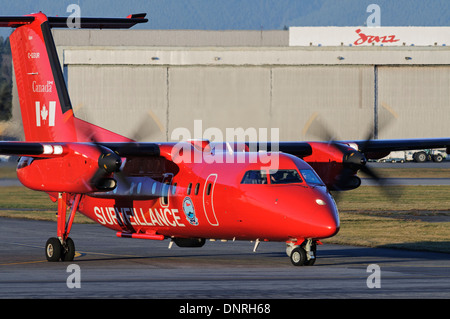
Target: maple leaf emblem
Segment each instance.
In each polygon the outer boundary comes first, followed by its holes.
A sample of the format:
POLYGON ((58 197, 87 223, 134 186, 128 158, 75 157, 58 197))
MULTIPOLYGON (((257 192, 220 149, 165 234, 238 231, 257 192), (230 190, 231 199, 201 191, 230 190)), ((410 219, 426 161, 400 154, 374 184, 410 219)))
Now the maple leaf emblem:
POLYGON ((41 111, 41 116, 44 121, 47 119, 48 114, 48 110, 46 108, 45 103, 41 111))

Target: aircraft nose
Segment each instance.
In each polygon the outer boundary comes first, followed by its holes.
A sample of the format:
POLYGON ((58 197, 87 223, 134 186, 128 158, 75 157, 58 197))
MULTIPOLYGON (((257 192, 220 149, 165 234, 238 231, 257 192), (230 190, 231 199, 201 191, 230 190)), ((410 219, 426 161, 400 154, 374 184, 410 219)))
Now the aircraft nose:
POLYGON ((337 234, 340 228, 340 224, 338 219, 333 216, 321 217, 321 218, 320 226, 317 232, 318 233, 317 237, 320 238, 326 238, 331 237, 337 234))
POLYGON ((319 198, 315 200, 315 204, 316 204, 311 213, 312 216, 314 216, 310 221, 311 237, 318 238, 326 238, 331 237, 338 233, 340 226, 339 218, 337 209, 335 204, 329 194, 327 196, 319 198))

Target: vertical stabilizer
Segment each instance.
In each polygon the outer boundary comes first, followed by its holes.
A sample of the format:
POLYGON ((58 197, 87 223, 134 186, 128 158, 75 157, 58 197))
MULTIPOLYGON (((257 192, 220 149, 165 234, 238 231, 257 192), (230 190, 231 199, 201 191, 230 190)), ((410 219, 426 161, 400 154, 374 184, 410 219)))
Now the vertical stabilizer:
MULTIPOLYGON (((47 142, 76 142, 103 141, 130 141, 127 138, 81 120, 74 117, 70 100, 61 69, 52 35, 51 28, 56 27, 62 28, 67 27, 66 18, 60 17, 48 17, 42 13, 19 17, 0 17, 0 27, 11 27, 16 28, 10 37, 10 42, 25 137, 26 141, 47 142)), ((80 28, 129 28, 137 23, 146 22, 142 15, 133 15, 128 18, 80 18, 80 28)))
POLYGON ((10 36, 11 49, 17 86, 21 109, 24 132, 26 141, 77 141, 73 120, 73 114, 71 104, 63 78, 47 17, 43 13, 33 14, 34 19, 31 23, 20 26, 10 36))

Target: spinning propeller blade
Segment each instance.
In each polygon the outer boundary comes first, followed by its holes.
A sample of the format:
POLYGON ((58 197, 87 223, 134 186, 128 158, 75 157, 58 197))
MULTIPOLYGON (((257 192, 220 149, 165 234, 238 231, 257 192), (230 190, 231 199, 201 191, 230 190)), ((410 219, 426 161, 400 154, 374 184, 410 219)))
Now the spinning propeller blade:
MULTIPOLYGON (((328 127, 321 119, 317 112, 312 115, 312 116, 306 125, 303 131, 303 135, 311 134, 324 141, 328 141, 330 147, 333 147, 343 154, 343 168, 336 181, 333 188, 336 190, 345 190, 343 185, 347 185, 352 182, 352 178, 358 171, 362 172, 375 181, 378 186, 381 186, 387 197, 393 200, 398 197, 398 192, 394 194, 387 189, 388 183, 376 173, 374 169, 367 165, 367 160, 364 154, 367 152, 367 148, 373 138, 373 128, 370 129, 363 143, 360 143, 358 150, 352 149, 347 145, 336 140, 336 135, 331 133, 328 129, 328 127)), ((396 115, 392 110, 387 109, 392 115, 396 117, 396 115)), ((387 122, 383 125, 386 126, 387 122)))

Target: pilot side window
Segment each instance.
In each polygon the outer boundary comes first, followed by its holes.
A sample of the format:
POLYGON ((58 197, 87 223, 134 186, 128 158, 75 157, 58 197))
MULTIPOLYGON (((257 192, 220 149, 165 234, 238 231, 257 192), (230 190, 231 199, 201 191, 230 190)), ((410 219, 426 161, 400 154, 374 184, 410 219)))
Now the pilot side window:
POLYGON ((267 184, 267 175, 265 171, 257 170, 250 170, 245 173, 243 178, 241 182, 241 184, 267 184))
POLYGON ((287 184, 298 183, 302 183, 302 180, 299 173, 294 169, 288 169, 286 170, 282 170, 270 171, 270 180, 271 184, 287 184))

